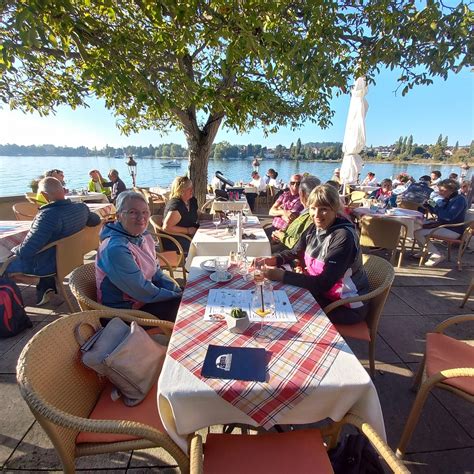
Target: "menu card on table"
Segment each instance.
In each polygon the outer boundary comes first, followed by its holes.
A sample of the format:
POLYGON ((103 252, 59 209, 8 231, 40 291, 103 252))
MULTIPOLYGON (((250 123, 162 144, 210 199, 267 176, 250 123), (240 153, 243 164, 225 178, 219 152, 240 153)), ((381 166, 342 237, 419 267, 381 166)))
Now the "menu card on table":
MULTIPOLYGON (((213 315, 222 315, 229 314, 232 308, 240 308, 246 311, 251 322, 261 322, 261 318, 252 311, 252 298, 255 290, 214 289, 209 290, 206 308, 204 315, 204 320, 209 321, 215 321, 220 319, 213 315)), ((265 317, 265 322, 297 322, 297 319, 287 295, 284 290, 277 290, 273 291, 275 303, 275 312, 271 315, 265 317)))
POLYGON ((201 376, 211 378, 266 382, 266 351, 262 348, 253 348, 209 345, 205 358, 201 372, 201 376))

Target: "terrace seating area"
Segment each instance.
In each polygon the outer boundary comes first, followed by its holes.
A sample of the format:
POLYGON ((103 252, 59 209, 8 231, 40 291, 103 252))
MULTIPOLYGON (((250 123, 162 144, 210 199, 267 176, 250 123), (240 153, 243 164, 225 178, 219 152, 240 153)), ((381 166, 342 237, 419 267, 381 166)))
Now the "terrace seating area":
MULTIPOLYGON (((402 268, 395 268, 396 276, 381 316, 375 350, 375 363, 376 375, 373 379, 383 411, 389 445, 395 452, 416 395, 410 389, 413 382, 413 375, 419 368, 425 348, 425 335, 443 321, 455 315, 474 313, 474 295, 460 308, 465 294, 471 284, 474 258, 472 243, 463 256, 463 270, 459 272, 455 261, 446 261, 436 268, 419 267, 417 260, 405 259, 402 268)), ((2 340, 0 346, 0 461, 1 469, 10 472, 61 471, 61 465, 48 437, 36 421, 20 394, 16 382, 16 366, 19 355, 30 337, 50 322, 69 312, 67 304, 61 296, 56 295, 46 307, 35 307, 35 288, 22 285, 22 292, 33 327, 13 338, 2 340)), ((404 462, 411 473, 462 473, 471 471, 474 464, 474 405, 449 392, 435 388, 429 394, 406 451, 404 462)), ((88 456, 77 460, 75 468, 79 471, 140 472, 148 470, 166 473, 179 472, 176 462, 161 448, 149 448, 144 450, 88 456)), ((348 344, 368 371, 369 366, 367 342, 348 338, 348 344)), ((446 333, 459 339, 474 340, 474 324, 451 327, 446 333)), ((94 254, 87 254, 84 262, 91 262, 94 254)), ((174 277, 182 278, 179 269, 174 271, 174 277)), ((205 441, 207 429, 199 433, 205 441)), ((218 432, 221 427, 212 427, 211 432, 218 432)), ((69 298, 77 305, 72 293, 69 298)))

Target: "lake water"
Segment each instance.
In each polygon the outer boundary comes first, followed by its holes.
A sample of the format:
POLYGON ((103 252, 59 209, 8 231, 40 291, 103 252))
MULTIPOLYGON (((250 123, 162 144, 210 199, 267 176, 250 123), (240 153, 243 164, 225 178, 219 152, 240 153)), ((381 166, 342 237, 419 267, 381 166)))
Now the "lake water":
MULTIPOLYGON (((0 196, 21 195, 30 190, 29 185, 30 181, 40 175, 46 170, 55 168, 62 169, 65 174, 66 182, 68 189, 81 189, 86 187, 89 180, 88 173, 90 169, 99 169, 105 178, 109 169, 114 168, 118 170, 127 187, 131 187, 132 183, 124 160, 120 159, 101 157, 26 157, 0 156, 0 196)), ((264 159, 260 167, 260 172, 264 173, 269 168, 274 168, 284 182, 288 182, 290 177, 294 173, 308 172, 319 177, 323 181, 330 179, 336 167, 340 167, 340 163, 310 162, 297 162, 286 160, 278 160, 264 159)), ((176 175, 185 175, 187 169, 187 160, 182 160, 181 168, 164 168, 160 165, 166 160, 137 158, 137 186, 168 186, 176 175)), ((441 171, 443 177, 447 177, 452 172, 461 173, 460 167, 453 165, 428 165, 381 163, 366 163, 361 175, 365 176, 368 171, 374 171, 378 180, 394 176, 404 171, 417 178, 437 168, 441 171)), ((250 174, 252 170, 252 159, 247 160, 210 161, 208 169, 209 182, 216 170, 221 171, 224 175, 232 180, 250 180, 250 174)))

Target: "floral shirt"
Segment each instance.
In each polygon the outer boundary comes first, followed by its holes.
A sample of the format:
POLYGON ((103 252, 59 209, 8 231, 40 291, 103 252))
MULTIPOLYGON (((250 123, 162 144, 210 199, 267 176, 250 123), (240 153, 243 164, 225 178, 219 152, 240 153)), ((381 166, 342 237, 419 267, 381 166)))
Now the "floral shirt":
MULTIPOLYGON (((299 194, 292 195, 289 190, 280 196, 275 203, 276 205, 280 205, 280 209, 289 210, 293 213, 298 215, 303 211, 304 207, 299 198, 299 194)), ((284 230, 288 227, 288 222, 284 220, 281 216, 276 216, 273 220, 272 224, 275 229, 280 230, 284 230)))

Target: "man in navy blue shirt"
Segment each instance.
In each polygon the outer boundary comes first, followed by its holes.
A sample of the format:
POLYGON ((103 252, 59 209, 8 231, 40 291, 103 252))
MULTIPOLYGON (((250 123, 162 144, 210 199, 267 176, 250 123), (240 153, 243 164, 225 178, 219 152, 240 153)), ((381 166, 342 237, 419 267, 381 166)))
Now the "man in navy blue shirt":
MULTIPOLYGON (((438 182, 438 193, 442 199, 437 202, 435 206, 425 205, 437 217, 436 221, 430 222, 425 224, 423 229, 417 230, 414 236, 422 248, 425 243, 427 234, 431 233, 435 228, 441 225, 454 224, 459 224, 464 222, 467 208, 467 203, 465 199, 459 192, 459 182, 449 179, 438 182)), ((429 260, 424 264, 427 266, 434 266, 445 260, 445 256, 435 245, 430 242, 428 246, 428 251, 431 255, 429 260)), ((451 227, 447 227, 436 230, 436 236, 458 239, 464 231, 464 226, 451 227)))
POLYGON ((37 287, 37 304, 42 305, 48 303, 52 294, 56 289, 54 277, 48 275, 54 274, 56 270, 56 249, 53 247, 39 253, 42 248, 50 243, 69 236, 78 232, 87 226, 95 226, 100 224, 100 217, 90 211, 85 203, 74 203, 65 198, 65 191, 60 181, 52 177, 46 177, 39 182, 39 190, 49 203, 40 208, 27 235, 21 244, 11 250, 16 257, 7 268, 6 273, 22 273, 41 277, 37 287))

